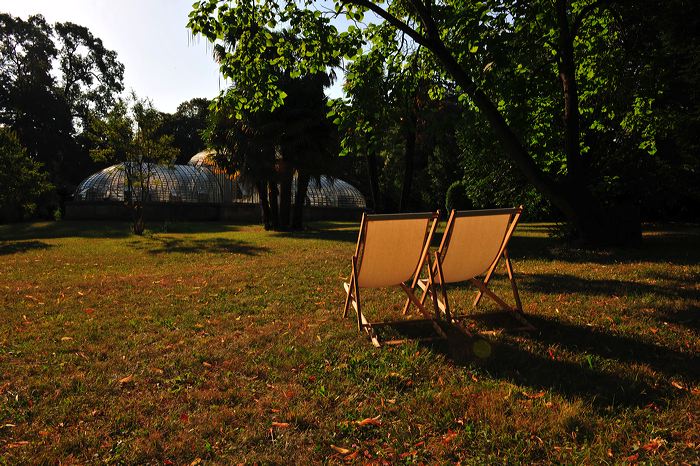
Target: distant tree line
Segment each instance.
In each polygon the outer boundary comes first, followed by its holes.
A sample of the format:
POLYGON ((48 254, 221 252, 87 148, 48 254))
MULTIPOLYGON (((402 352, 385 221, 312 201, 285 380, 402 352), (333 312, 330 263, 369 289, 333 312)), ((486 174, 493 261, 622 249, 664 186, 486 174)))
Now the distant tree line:
MULTIPOLYGON (((118 121, 117 115, 124 112, 126 101, 122 98, 124 66, 119 62, 116 52, 109 50, 87 28, 69 22, 50 25, 41 15, 31 16, 25 20, 0 12, 0 165, 3 169, 2 177, 15 181, 0 183, 0 220, 17 220, 32 214, 47 217, 59 216, 64 202, 71 197, 78 183, 87 176, 105 165, 106 158, 95 160, 90 153, 99 153, 101 138, 96 133, 106 130, 105 122, 118 121)), ((151 116, 158 114, 157 136, 170 135, 178 162, 185 161, 205 147, 202 132, 207 124, 209 99, 193 99, 181 104, 175 113, 150 112, 151 116)))

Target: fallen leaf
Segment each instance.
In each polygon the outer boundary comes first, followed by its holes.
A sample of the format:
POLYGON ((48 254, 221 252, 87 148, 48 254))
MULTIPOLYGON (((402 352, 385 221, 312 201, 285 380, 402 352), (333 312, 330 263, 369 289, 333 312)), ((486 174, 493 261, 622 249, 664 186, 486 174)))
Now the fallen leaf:
POLYGON ((94 309, 92 308, 86 308, 84 311, 86 314, 91 315, 94 313, 94 309))
POLYGON ((359 450, 357 450, 352 453, 344 457, 344 461, 350 461, 355 460, 359 453, 359 450))
POLYGON ((644 450, 648 452, 655 452, 666 442, 662 439, 660 438, 657 438, 653 439, 649 442, 641 447, 644 450))
POLYGON ((202 460, 201 458, 197 458, 189 464, 191 465, 189 466, 196 466, 202 464, 202 460))
POLYGON ((16 441, 18 442, 14 442, 6 444, 6 447, 9 448, 15 448, 25 446, 30 444, 30 442, 28 441, 16 441))
POLYGON ((452 431, 449 428, 447 434, 444 435, 441 441, 444 445, 446 445, 452 441, 457 435, 457 433, 452 431))
POLYGON ((285 422, 272 422, 272 426, 274 427, 281 428, 286 428, 290 426, 290 424, 285 422))
POLYGON ((45 437, 49 435, 49 432, 44 430, 40 431, 39 430, 38 434, 43 437, 45 437))
POLYGON ((676 381, 672 381, 671 384, 674 387, 680 390, 684 390, 686 388, 680 382, 676 381))
POLYGON ((190 422, 189 421, 189 417, 187 413, 182 413, 179 417, 180 420, 184 423, 190 422))
POLYGON ((65 336, 61 338, 61 341, 70 341, 74 339, 71 337, 65 336))
POLYGON ((625 461, 630 462, 636 462, 638 459, 640 454, 636 453, 632 455, 631 455, 626 458, 625 457, 625 461))
POLYGON ((376 416, 375 418, 367 418, 356 422, 360 427, 369 425, 380 426, 381 426, 381 422, 379 419, 380 416, 376 416))
POLYGON ((206 361, 202 363, 203 366, 208 367, 212 367, 212 364, 208 362, 207 363, 206 361))
POLYGON ((122 378, 117 381, 121 384, 127 384, 132 382, 134 378, 134 375, 132 374, 130 375, 122 378))
POLYGON ((351 450, 341 447, 336 446, 332 444, 329 446, 335 451, 343 455, 346 455, 351 453, 351 450))

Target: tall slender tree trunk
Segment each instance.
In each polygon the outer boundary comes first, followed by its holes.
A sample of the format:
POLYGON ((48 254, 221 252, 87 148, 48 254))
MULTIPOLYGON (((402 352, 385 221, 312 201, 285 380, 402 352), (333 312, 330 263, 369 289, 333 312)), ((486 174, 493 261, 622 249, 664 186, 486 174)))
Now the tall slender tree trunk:
POLYGON ((584 185, 585 175, 582 171, 580 144, 580 115, 578 103, 578 87, 575 72, 574 51, 573 42, 574 38, 571 34, 567 10, 567 0, 557 0, 556 7, 556 15, 559 32, 558 42, 560 51, 560 58, 558 64, 559 77, 562 87, 564 106, 563 116, 564 132, 564 146, 567 163, 567 178, 569 183, 579 189, 584 185))
POLYGON ((413 179, 416 154, 417 118, 418 112, 416 106, 416 96, 413 96, 409 114, 406 119, 406 124, 404 130, 404 170, 401 195, 399 206, 399 211, 403 212, 409 208, 412 189, 412 183, 413 179))
POLYGON ((137 235, 142 235, 145 230, 145 223, 143 209, 144 211, 143 205, 139 200, 135 204, 134 209, 133 232, 137 235))
POLYGON ((373 209, 376 214, 382 211, 380 195, 378 167, 378 157, 375 151, 367 151, 366 159, 370 189, 370 193, 373 209))
POLYGON ((310 179, 308 173, 304 170, 299 170, 298 173, 296 183, 297 186, 292 215, 292 229, 297 230, 301 230, 303 227, 303 212, 310 179))
POLYGON ((280 187, 280 191, 279 195, 280 199, 279 208, 279 229, 286 230, 290 228, 291 215, 292 194, 293 174, 293 169, 289 163, 282 161, 279 168, 280 187))
POLYGON ((274 230, 280 230, 279 203, 279 191, 278 186, 276 180, 271 180, 267 182, 268 186, 268 194, 270 210, 271 224, 271 228, 274 230))
POLYGON ((263 181, 258 181, 255 185, 257 190, 261 209, 262 219, 265 230, 269 230, 272 228, 272 224, 270 208, 266 183, 263 181))

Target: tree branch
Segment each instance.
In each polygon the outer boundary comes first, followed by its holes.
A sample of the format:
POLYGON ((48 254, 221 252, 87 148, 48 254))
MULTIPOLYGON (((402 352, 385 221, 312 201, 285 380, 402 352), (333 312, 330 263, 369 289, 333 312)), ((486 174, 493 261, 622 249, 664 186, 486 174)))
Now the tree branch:
POLYGON ((428 39, 399 19, 370 0, 350 0, 346 3, 366 8, 381 17, 394 27, 403 32, 410 37, 417 43, 427 47, 429 43, 428 39))

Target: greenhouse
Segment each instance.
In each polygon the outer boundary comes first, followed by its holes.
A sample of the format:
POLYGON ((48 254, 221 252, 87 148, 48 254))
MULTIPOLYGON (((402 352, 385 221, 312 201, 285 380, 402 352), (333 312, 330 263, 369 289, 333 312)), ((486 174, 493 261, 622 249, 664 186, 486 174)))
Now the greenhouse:
POLYGON ((121 163, 104 169, 92 175, 79 184, 75 194, 74 201, 127 201, 133 193, 138 199, 141 194, 141 183, 135 181, 148 179, 149 190, 145 199, 149 202, 222 203, 222 190, 214 173, 206 167, 196 167, 188 165, 180 165, 166 166, 151 164, 125 164, 121 163), (131 189, 127 179, 132 179, 131 189))
MULTIPOLYGON (((365 199, 361 192, 345 181, 327 176, 322 175, 317 179, 312 179, 309 183, 305 205, 312 207, 331 207, 347 209, 366 209, 365 199)), ((205 150, 192 157, 188 164, 194 167, 201 168, 208 167, 223 187, 224 197, 228 191, 232 192, 232 201, 240 203, 259 203, 258 193, 247 183, 239 183, 236 179, 217 168, 212 158, 214 152, 210 150, 205 150)), ((296 196, 296 183, 293 183, 292 199, 296 196)))
MULTIPOLYGON (((126 218, 130 215, 127 204, 130 198, 141 199, 141 179, 149 179, 145 202, 152 217, 177 220, 255 219, 259 217, 259 196, 252 184, 244 182, 216 167, 211 158, 212 151, 204 151, 194 156, 187 165, 176 165, 168 166, 152 164, 124 163, 108 167, 90 176, 81 182, 75 192, 73 200, 67 207, 67 216, 74 219, 117 218, 126 218)), ((358 212, 366 208, 365 199, 359 190, 343 180, 323 175, 309 182, 305 203, 308 218, 323 219, 355 218, 358 212)), ((296 187, 294 182, 292 196, 294 200, 296 187)))

